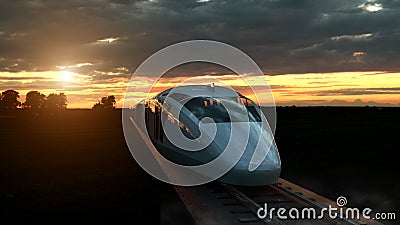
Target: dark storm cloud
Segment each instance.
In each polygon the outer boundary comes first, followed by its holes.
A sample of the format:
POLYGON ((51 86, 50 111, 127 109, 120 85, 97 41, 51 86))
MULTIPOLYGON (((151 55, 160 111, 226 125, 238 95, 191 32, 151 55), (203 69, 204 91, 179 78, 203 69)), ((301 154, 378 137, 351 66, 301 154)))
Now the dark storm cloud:
MULTIPOLYGON (((162 0, 156 1, 102 0, 75 0, 69 1, 34 0, 30 1, 0 1, 0 71, 43 70, 53 70, 59 66, 90 62, 93 66, 73 69, 86 74, 94 74, 94 71, 112 72, 116 68, 125 67, 132 71, 147 57, 161 48, 180 41, 195 39, 211 39, 231 44, 245 51, 259 64, 266 73, 272 74, 361 70, 375 70, 400 71, 399 55, 400 51, 400 5, 399 1, 378 0, 374 2, 338 0, 314 1, 284 0, 258 1, 244 0, 232 1, 212 0, 208 2, 162 0), (375 12, 368 11, 362 4, 380 4, 383 9, 375 12), (364 53, 353 57, 354 52, 364 53), (114 41, 97 41, 109 39, 114 41), (15 60, 23 60, 16 64, 15 60)), ((196 71, 188 71, 180 74, 194 73, 196 71)))

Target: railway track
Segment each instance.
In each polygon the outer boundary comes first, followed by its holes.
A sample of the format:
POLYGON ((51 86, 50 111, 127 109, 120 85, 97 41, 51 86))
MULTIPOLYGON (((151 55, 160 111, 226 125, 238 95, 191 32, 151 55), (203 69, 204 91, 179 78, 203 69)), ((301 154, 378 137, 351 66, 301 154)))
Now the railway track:
POLYGON ((314 193, 282 179, 277 184, 258 187, 240 187, 218 183, 213 183, 196 187, 180 187, 176 186, 175 189, 198 224, 233 224, 258 225, 262 224, 277 225, 290 225, 294 224, 307 225, 357 225, 368 224, 375 225, 382 224, 376 221, 359 219, 357 220, 335 217, 337 218, 331 218, 326 211, 321 210, 328 206, 337 207, 336 203, 314 193), (276 208, 274 209, 284 208, 287 213, 290 209, 295 208, 301 213, 301 208, 315 209, 317 217, 322 214, 321 218, 317 219, 309 218, 301 218, 291 219, 290 217, 283 219, 277 216, 276 211, 265 214, 266 211, 260 210, 261 217, 257 214, 259 210, 265 208, 265 203, 267 203, 268 209, 276 208))

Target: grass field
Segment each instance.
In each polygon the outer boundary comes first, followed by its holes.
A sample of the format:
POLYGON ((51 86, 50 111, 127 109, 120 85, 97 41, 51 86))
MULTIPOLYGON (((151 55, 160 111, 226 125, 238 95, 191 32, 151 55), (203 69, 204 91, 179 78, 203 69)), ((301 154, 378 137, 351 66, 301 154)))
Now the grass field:
MULTIPOLYGON (((97 223, 124 221, 132 223, 139 221, 156 224, 160 222, 161 199, 175 199, 173 189, 149 176, 136 164, 125 144, 121 123, 121 112, 117 110, 109 112, 98 112, 90 110, 68 110, 53 115, 47 114, 38 114, 22 111, 0 112, 0 224, 66 223, 97 223)), ((282 177, 332 199, 342 195, 347 197, 350 206, 370 207, 378 211, 393 211, 399 208, 399 182, 396 175, 399 168, 399 160, 394 153, 400 150, 399 136, 400 118, 400 108, 306 108, 284 107, 278 109, 278 118, 276 138, 282 161, 282 177)))

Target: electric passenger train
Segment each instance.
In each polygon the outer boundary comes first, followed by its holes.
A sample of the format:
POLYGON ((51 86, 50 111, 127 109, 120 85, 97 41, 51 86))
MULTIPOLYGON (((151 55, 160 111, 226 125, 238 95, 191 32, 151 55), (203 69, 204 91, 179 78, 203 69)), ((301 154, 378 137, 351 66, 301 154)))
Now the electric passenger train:
POLYGON ((238 185, 256 186, 276 183, 280 174, 281 168, 281 164, 279 154, 271 131, 268 125, 263 127, 261 126, 262 120, 262 112, 260 108, 256 103, 237 92, 231 89, 225 87, 210 85, 188 85, 186 86, 180 86, 165 90, 152 98, 144 100, 140 103, 145 109, 145 121, 148 134, 153 144, 161 155, 170 161, 182 165, 192 166, 199 165, 209 162, 217 157, 223 152, 229 141, 245 141, 247 137, 245 137, 241 140, 230 140, 232 123, 241 123, 241 126, 247 126, 248 136, 247 144, 243 154, 237 163, 228 172, 218 179, 218 181, 231 184, 238 185), (208 120, 201 120, 208 117, 212 119, 217 128, 215 137, 210 144, 200 151, 188 151, 181 149, 170 142, 166 136, 162 124, 167 123, 177 123, 182 133, 186 138, 194 140, 200 136, 200 123, 208 120), (230 111, 228 112, 224 106, 229 106, 229 109, 244 109, 248 116, 248 120, 244 120, 230 111), (173 116, 169 111, 171 108, 170 102, 181 106, 179 116, 173 116), (257 149, 261 149, 267 152, 265 158, 257 159, 251 158, 257 149), (249 166, 253 163, 257 164, 254 170, 249 170, 249 166), (190 93, 192 97, 183 93, 190 93), (166 101, 167 95, 169 99, 166 101))

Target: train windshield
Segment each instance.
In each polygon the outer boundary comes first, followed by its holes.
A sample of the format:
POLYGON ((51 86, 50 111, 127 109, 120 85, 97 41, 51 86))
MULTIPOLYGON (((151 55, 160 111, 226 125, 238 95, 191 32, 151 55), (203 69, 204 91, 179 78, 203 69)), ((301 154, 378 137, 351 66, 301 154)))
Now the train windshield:
POLYGON ((247 113, 249 122, 261 122, 261 119, 258 108, 254 102, 247 98, 243 97, 218 98, 204 97, 197 97, 190 100, 183 105, 196 116, 200 120, 206 117, 210 117, 217 123, 240 122, 246 122, 246 120, 243 116, 243 105, 247 109, 245 113, 247 113), (226 108, 230 109, 230 116, 226 108))

